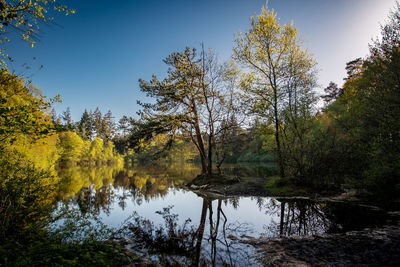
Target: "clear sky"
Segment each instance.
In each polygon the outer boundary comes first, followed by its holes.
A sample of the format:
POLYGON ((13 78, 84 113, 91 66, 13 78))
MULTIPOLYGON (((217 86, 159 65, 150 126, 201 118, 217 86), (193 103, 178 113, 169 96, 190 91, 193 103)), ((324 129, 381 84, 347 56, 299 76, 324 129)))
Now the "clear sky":
MULTIPOLYGON (((84 0, 61 1, 77 11, 75 15, 55 17, 58 25, 42 26, 40 34, 40 40, 33 49, 26 43, 13 41, 6 47, 9 54, 15 60, 9 67, 19 73, 23 72, 21 66, 27 62, 32 69, 24 72, 49 98, 60 93, 63 103, 55 106, 58 113, 70 107, 73 119, 78 121, 85 108, 94 110, 98 106, 103 113, 110 109, 117 120, 124 115, 134 116, 139 107, 135 101, 144 97, 139 88, 138 78, 149 80, 154 73, 161 78, 165 76, 167 68, 162 60, 174 51, 182 51, 186 46, 197 47, 203 42, 206 48, 212 48, 219 56, 221 60, 228 60, 232 53, 234 34, 250 27, 250 16, 259 14, 266 2, 262 0, 84 0)), ((332 80, 342 86, 345 75, 345 63, 358 57, 364 57, 368 52, 368 45, 373 37, 378 37, 380 30, 379 25, 384 23, 389 11, 395 4, 395 0, 269 0, 269 8, 275 10, 282 23, 293 21, 304 41, 306 46, 318 62, 320 91, 332 80)))

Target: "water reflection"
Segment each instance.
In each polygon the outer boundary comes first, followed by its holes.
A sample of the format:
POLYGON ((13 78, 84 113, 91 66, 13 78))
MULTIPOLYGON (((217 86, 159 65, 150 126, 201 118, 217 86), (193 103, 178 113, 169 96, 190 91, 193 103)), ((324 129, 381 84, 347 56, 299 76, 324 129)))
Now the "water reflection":
POLYGON ((250 266, 257 265, 251 256, 253 252, 252 248, 239 242, 238 236, 242 236, 248 231, 247 224, 229 223, 228 219, 223 210, 222 199, 214 199, 203 198, 202 202, 200 219, 198 225, 192 223, 192 219, 186 219, 183 224, 178 224, 178 215, 172 213, 172 206, 167 207, 157 213, 163 217, 164 225, 155 225, 154 222, 136 215, 117 233, 115 237, 120 238, 128 238, 130 247, 144 255, 151 255, 152 259, 164 265, 203 266, 241 266, 245 264, 250 266), (213 202, 217 205, 214 215, 213 202))
MULTIPOLYGON (((66 206, 71 205, 77 208, 83 213, 95 214, 106 224, 118 228, 126 218, 130 218, 116 235, 120 238, 127 238, 133 249, 142 250, 143 255, 151 254, 153 260, 170 265, 179 264, 195 266, 210 266, 257 265, 251 257, 253 249, 239 240, 256 237, 261 235, 270 237, 300 235, 308 235, 346 231, 383 223, 385 217, 379 211, 346 203, 329 201, 319 202, 302 199, 259 197, 212 198, 182 189, 179 186, 189 181, 197 175, 201 168, 193 164, 172 164, 168 166, 144 166, 126 170, 121 166, 108 166, 97 168, 84 168, 72 167, 58 171, 63 182, 58 196, 66 206)), ((248 166, 244 167, 228 165, 224 172, 233 175, 255 177, 261 177, 266 174, 265 166, 255 167, 248 166)))
POLYGON ((110 166, 84 167, 76 165, 69 166, 68 168, 59 168, 57 171, 58 175, 61 179, 61 183, 58 194, 60 199, 65 199, 69 197, 73 197, 77 195, 81 189, 93 187, 93 190, 97 190, 104 186, 108 186, 113 184, 115 178, 120 171, 124 169, 123 165, 114 164, 116 165, 110 165, 110 166))
POLYGON ((386 213, 382 210, 356 204, 338 201, 315 201, 307 199, 271 198, 267 201, 263 198, 259 198, 258 205, 265 209, 266 215, 279 217, 279 221, 273 221, 268 225, 266 225, 266 230, 262 235, 271 236, 305 236, 328 233, 338 233, 363 229, 367 227, 371 227, 381 225, 386 221, 387 217, 386 213))

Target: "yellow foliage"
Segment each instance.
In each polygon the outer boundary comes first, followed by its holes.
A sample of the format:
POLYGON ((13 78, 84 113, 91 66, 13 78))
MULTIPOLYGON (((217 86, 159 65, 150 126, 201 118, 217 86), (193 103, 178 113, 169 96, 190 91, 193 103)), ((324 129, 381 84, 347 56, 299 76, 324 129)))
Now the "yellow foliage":
POLYGON ((57 161, 60 157, 60 152, 57 146, 59 140, 57 134, 53 134, 46 137, 33 141, 28 136, 22 135, 18 136, 17 140, 13 144, 10 148, 14 149, 35 165, 35 167, 44 170, 54 171, 54 167, 57 161))

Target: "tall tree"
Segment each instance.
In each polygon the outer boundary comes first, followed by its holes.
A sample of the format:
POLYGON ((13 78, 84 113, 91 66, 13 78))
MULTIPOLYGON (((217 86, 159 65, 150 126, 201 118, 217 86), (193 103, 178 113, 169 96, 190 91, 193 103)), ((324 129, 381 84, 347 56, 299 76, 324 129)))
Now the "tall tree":
POLYGON ((297 36, 297 30, 292 23, 281 26, 274 11, 269 11, 263 7, 260 15, 251 17, 251 28, 247 31, 239 34, 235 40, 234 55, 234 59, 245 66, 249 71, 243 75, 243 86, 246 92, 250 94, 252 103, 252 110, 259 115, 266 118, 274 124, 275 132, 276 149, 281 178, 285 176, 284 161, 282 151, 282 111, 289 108, 291 115, 296 115, 300 110, 298 107, 300 96, 300 89, 310 89, 313 79, 312 75, 315 63, 306 50, 301 49, 301 43, 297 36))
POLYGON ((221 66, 217 63, 216 58, 212 53, 203 50, 199 57, 195 49, 186 48, 184 52, 173 53, 163 61, 170 66, 167 78, 160 82, 154 75, 150 83, 139 79, 141 90, 149 96, 155 98, 156 102, 154 104, 144 103, 138 103, 144 108, 139 113, 141 119, 136 122, 134 131, 130 139, 132 146, 139 146, 143 141, 150 140, 154 135, 162 133, 168 133, 169 139, 166 145, 171 145, 174 139, 175 134, 178 133, 189 136, 192 141, 198 150, 202 166, 202 173, 212 174, 212 162, 213 148, 215 144, 215 132, 217 125, 221 120, 217 111, 224 101, 221 92, 221 66))
POLYGON ((104 116, 102 122, 103 134, 102 139, 105 141, 110 141, 113 137, 115 133, 115 128, 116 128, 113 118, 114 120, 114 118, 111 111, 109 110, 104 116))
POLYGON ((103 125, 103 117, 101 112, 99 108, 97 107, 93 113, 92 115, 93 115, 92 119, 93 125, 94 130, 96 134, 96 137, 102 138, 104 136, 103 125))
POLYGON ((78 129, 81 136, 83 138, 86 140, 92 140, 93 138, 94 133, 93 132, 93 123, 91 111, 90 113, 85 109, 79 122, 78 123, 78 129))
POLYGON ((70 109, 68 106, 66 110, 62 112, 61 118, 63 122, 64 126, 66 130, 73 130, 74 126, 73 124, 74 124, 72 120, 71 115, 70 109))
POLYGON ((199 106, 204 103, 204 99, 201 93, 202 69, 200 65, 200 61, 197 57, 196 49, 187 48, 184 52, 173 53, 163 61, 170 66, 167 78, 161 82, 155 77, 149 82, 139 79, 141 90, 149 96, 156 98, 156 104, 145 104, 138 102, 144 109, 139 113, 142 120, 137 132, 142 137, 148 140, 152 138, 154 134, 163 133, 169 133, 172 141, 173 135, 180 129, 184 129, 188 131, 193 142, 196 146, 199 152, 202 165, 202 171, 204 174, 207 170, 207 157, 204 140, 200 125, 200 113, 199 106))

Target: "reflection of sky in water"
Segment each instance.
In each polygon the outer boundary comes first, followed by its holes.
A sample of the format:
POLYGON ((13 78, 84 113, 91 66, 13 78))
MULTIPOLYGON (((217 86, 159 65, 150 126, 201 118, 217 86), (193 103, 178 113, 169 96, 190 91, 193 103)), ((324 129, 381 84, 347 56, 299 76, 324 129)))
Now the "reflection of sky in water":
MULTIPOLYGON (((111 207, 111 211, 109 216, 103 212, 100 215, 104 223, 113 227, 117 227, 134 212, 146 219, 153 221, 156 225, 164 223, 162 216, 155 213, 165 207, 172 205, 171 213, 179 215, 179 223, 182 224, 189 217, 194 225, 199 224, 200 220, 203 200, 193 192, 179 189, 172 189, 170 188, 167 195, 158 198, 154 198, 147 201, 143 200, 142 205, 137 205, 136 200, 129 197, 125 200, 127 204, 124 210, 118 205, 118 201, 114 201, 111 207)), ((245 223, 250 225, 255 231, 254 235, 258 236, 264 231, 264 226, 269 224, 273 219, 275 222, 279 221, 279 214, 275 215, 266 215, 264 208, 260 211, 255 198, 247 197, 241 197, 238 202, 239 204, 236 210, 231 203, 222 202, 222 209, 226 216, 228 223, 245 223)), ((216 217, 217 205, 217 200, 213 200, 213 216, 216 217)), ((117 189, 115 195, 123 195, 123 189, 117 189)), ((271 198, 263 198, 266 202, 271 198)))
MULTIPOLYGON (((278 215, 266 215, 264 207, 261 211, 255 199, 248 197, 242 197, 237 203, 236 207, 228 200, 222 201, 221 208, 227 219, 226 228, 225 226, 226 235, 223 235, 224 228, 223 227, 225 219, 220 213, 220 221, 218 231, 217 254, 216 265, 222 265, 231 259, 234 266, 240 266, 244 264, 247 266, 259 266, 250 255, 254 254, 255 248, 250 245, 242 243, 231 238, 239 238, 243 235, 259 237, 272 218, 279 222, 278 215), (230 251, 227 253, 227 248, 223 242, 229 244, 230 251)), ((111 205, 109 216, 103 210, 99 215, 105 224, 114 227, 119 228, 122 222, 135 212, 140 216, 153 222, 156 227, 160 225, 164 226, 164 221, 161 215, 156 213, 166 207, 173 206, 171 210, 171 214, 178 214, 178 227, 183 225, 185 220, 191 218, 191 225, 197 230, 200 224, 203 204, 203 199, 193 192, 180 189, 169 188, 166 195, 157 197, 147 200, 143 200, 140 205, 131 197, 125 198, 126 204, 123 210, 116 200, 111 205)), ((212 259, 212 244, 210 238, 210 226, 209 209, 207 209, 201 253, 203 258, 212 259)), ((213 228, 216 224, 218 209, 218 200, 212 200, 212 210, 213 214, 212 218, 213 228)), ((124 189, 120 188, 115 190, 116 199, 124 194, 124 189)), ((152 255, 153 260, 157 260, 157 255, 152 255)), ((270 198, 262 198, 267 202, 270 198)))
MULTIPOLYGON (((379 214, 374 214, 357 206, 350 206, 346 203, 326 202, 321 203, 304 200, 277 199, 270 197, 249 197, 225 198, 221 200, 215 199, 211 202, 213 215, 209 217, 210 211, 209 200, 203 198, 191 191, 175 187, 194 178, 198 172, 196 165, 184 164, 165 167, 153 166, 149 168, 137 166, 133 169, 123 169, 123 167, 81 168, 77 167, 59 171, 59 175, 63 180, 60 197, 71 205, 98 215, 103 223, 114 228, 119 229, 122 223, 129 218, 133 221, 132 215, 136 214, 145 220, 151 221, 157 229, 160 225, 165 229, 163 216, 156 212, 173 205, 170 213, 179 215, 177 223, 179 229, 183 225, 186 219, 192 219, 189 225, 198 233, 202 221, 204 228, 201 246, 201 254, 203 258, 212 259, 213 246, 218 248, 214 254, 219 256, 222 261, 216 261, 218 265, 222 265, 233 257, 235 262, 240 266, 244 265, 248 266, 257 265, 248 257, 254 253, 254 248, 240 242, 236 239, 244 239, 248 237, 271 236, 311 235, 346 230, 353 230, 355 226, 365 227, 372 223, 378 223, 382 220, 370 220, 383 217, 379 214), (219 215, 218 234, 213 240, 211 232, 216 227, 219 215), (220 201, 221 209, 217 210, 220 201), (210 228, 210 219, 213 224, 210 228)), ((245 165, 236 165, 230 168, 226 169, 226 173, 236 174, 241 177, 262 177, 268 173, 269 166, 245 165)))

